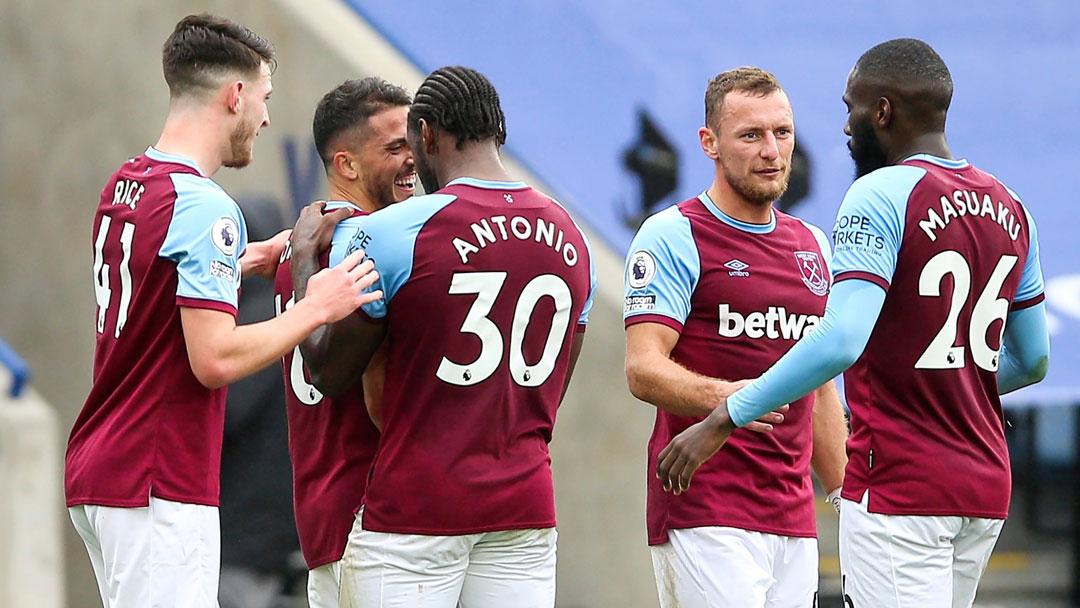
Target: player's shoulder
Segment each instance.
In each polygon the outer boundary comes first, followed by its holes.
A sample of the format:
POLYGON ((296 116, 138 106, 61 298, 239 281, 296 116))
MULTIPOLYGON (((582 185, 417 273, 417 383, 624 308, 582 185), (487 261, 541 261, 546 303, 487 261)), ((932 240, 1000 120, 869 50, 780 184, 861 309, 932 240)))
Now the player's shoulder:
POLYGON ((828 242, 825 232, 818 226, 806 220, 779 210, 774 208, 774 212, 776 219, 777 227, 787 227, 792 230, 812 236, 819 244, 828 242))
POLYGON ((401 202, 393 204, 374 213, 360 218, 353 218, 358 223, 373 228, 403 228, 421 224, 458 199, 458 195, 438 192, 419 196, 415 196, 401 202))
POLYGON ((176 198, 176 205, 210 212, 215 211, 234 213, 239 213, 239 206, 231 196, 219 185, 210 178, 197 174, 185 172, 171 172, 166 175, 173 187, 176 198))
POLYGON ((875 196, 889 198, 907 198, 915 187, 928 173, 926 168, 908 165, 891 165, 876 170, 855 180, 849 188, 846 198, 875 196))
POLYGON ((684 215, 680 204, 670 206, 651 215, 645 219, 638 231, 639 236, 672 236, 683 233, 689 234, 690 228, 689 219, 684 215))

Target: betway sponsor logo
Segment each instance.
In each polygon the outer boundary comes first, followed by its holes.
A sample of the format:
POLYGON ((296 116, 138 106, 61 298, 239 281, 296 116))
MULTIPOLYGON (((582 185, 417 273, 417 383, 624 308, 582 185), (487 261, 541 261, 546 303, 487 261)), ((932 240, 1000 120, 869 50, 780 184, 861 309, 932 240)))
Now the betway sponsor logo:
POLYGON ((799 340, 820 323, 820 317, 816 315, 796 314, 789 314, 785 307, 770 306, 766 312, 755 311, 745 315, 731 310, 729 305, 722 303, 719 307, 719 336, 734 338, 744 334, 751 339, 767 338, 772 339, 799 340))

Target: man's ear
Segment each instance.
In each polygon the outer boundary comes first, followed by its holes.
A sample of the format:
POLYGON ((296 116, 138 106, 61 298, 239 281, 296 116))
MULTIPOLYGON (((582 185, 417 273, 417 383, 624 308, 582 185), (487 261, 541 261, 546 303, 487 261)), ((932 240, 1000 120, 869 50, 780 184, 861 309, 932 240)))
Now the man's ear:
POLYGON ((701 147, 706 156, 713 160, 718 160, 719 154, 716 148, 717 140, 716 134, 707 126, 702 126, 698 132, 701 147))
POLYGON ((351 181, 358 179, 359 175, 357 168, 358 163, 351 153, 345 150, 339 150, 332 156, 331 163, 334 171, 346 179, 351 181))
POLYGON ((434 154, 438 152, 438 129, 432 124, 428 123, 426 119, 421 118, 419 121, 420 136, 421 146, 425 153, 429 155, 434 154))
POLYGON ((875 105, 874 118, 875 123, 881 128, 888 128, 891 124, 894 118, 893 108, 890 100, 886 97, 880 97, 875 105))
POLYGON ((229 83, 226 87, 225 102, 228 109, 231 113, 239 114, 242 110, 243 99, 242 94, 245 86, 242 80, 237 80, 229 83))

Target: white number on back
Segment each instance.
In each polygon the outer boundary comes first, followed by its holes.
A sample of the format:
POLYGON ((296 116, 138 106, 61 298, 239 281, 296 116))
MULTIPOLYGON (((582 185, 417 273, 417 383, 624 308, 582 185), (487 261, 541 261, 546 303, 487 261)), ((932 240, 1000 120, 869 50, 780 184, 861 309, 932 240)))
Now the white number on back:
MULTIPOLYGON (((299 400, 301 404, 311 406, 317 405, 323 400, 323 394, 307 380, 305 373, 305 367, 299 345, 293 348, 291 364, 289 371, 289 385, 295 397, 299 400)), ((291 309, 294 304, 294 297, 290 297, 283 307, 281 294, 275 294, 275 309, 280 316, 285 310, 291 309)))
MULTIPOLYGON (((959 369, 965 365, 964 347, 955 345, 958 329, 959 315, 971 292, 971 271, 965 258, 957 251, 947 250, 936 255, 927 262, 919 277, 919 295, 930 297, 941 297, 941 281, 948 275, 952 275, 953 285, 948 314, 944 324, 915 364, 916 369, 959 369)), ((997 342, 1001 341, 1009 306, 1008 300, 1000 297, 1001 288, 1018 259, 1015 255, 1003 255, 999 260, 987 283, 974 304, 969 325, 969 346, 975 364, 982 369, 996 373, 998 366, 998 350, 990 347, 987 340, 987 332, 994 321, 1001 320, 1001 328, 997 342)))
MULTIPOLYGON (((110 284, 110 276, 111 266, 105 261, 103 252, 112 221, 110 216, 102 216, 97 235, 94 244, 94 263, 95 297, 98 309, 97 324, 97 332, 103 334, 107 312, 111 303, 112 290, 110 284)), ((129 266, 134 236, 135 225, 125 221, 119 238, 122 252, 119 270, 120 280, 120 290, 119 309, 113 337, 118 338, 126 323, 131 300, 132 280, 129 266)))
MULTIPOLYGON (((515 306, 510 334, 509 367, 512 379, 520 386, 533 387, 542 385, 553 373, 566 331, 570 323, 571 293, 564 280, 555 275, 546 274, 535 277, 523 289, 515 306), (524 360, 523 344, 528 324, 539 301, 545 297, 553 298, 555 311, 540 360, 531 365, 524 360)), ((472 294, 477 295, 462 324, 461 332, 476 335, 481 341, 481 352, 473 362, 460 364, 443 357, 436 372, 437 377, 448 383, 461 386, 471 386, 486 380, 495 372, 502 360, 504 339, 499 327, 487 317, 501 290, 507 276, 505 272, 454 273, 449 290, 451 295, 472 294)))

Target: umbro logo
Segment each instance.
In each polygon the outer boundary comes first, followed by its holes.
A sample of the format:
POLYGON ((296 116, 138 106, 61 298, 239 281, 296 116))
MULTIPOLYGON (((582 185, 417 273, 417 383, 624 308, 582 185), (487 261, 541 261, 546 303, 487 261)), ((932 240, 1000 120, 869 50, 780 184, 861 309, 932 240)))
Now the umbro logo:
POLYGON ((724 267, 729 268, 729 276, 745 277, 750 276, 749 268, 749 264, 743 262, 737 259, 734 259, 724 264, 724 267))
POLYGON ((509 204, 513 204, 514 203, 514 199, 512 195, 506 192, 503 196, 504 200, 509 204))

